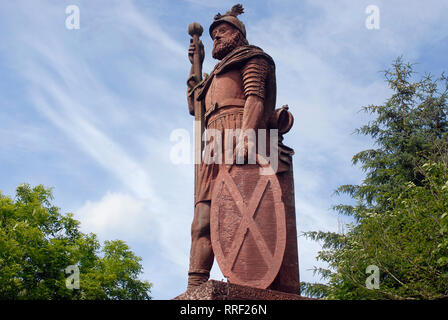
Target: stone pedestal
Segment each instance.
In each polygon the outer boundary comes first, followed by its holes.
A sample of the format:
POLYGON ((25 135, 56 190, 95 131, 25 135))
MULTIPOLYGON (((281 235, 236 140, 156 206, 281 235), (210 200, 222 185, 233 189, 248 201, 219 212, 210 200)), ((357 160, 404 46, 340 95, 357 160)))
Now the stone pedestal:
POLYGON ((299 295, 271 290, 266 290, 242 286, 214 280, 210 280, 202 285, 176 297, 172 300, 316 300, 311 298, 303 297, 299 295))

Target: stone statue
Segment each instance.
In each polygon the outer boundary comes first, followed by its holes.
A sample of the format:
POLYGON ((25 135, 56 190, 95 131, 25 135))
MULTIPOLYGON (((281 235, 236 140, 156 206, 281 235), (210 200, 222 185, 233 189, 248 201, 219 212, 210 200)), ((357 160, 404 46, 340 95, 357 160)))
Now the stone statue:
POLYGON ((192 65, 188 85, 187 97, 190 114, 195 116, 195 137, 196 159, 202 160, 195 167, 195 198, 194 217, 191 228, 191 248, 187 291, 208 281, 215 255, 222 272, 229 282, 263 289, 271 289, 300 295, 292 165, 293 150, 282 143, 284 134, 292 128, 293 118, 286 106, 275 110, 276 96, 275 65, 273 59, 261 49, 248 43, 245 26, 237 16, 244 12, 242 5, 236 5, 224 15, 217 14, 209 29, 213 44, 212 57, 220 61, 209 75, 202 76, 202 63, 204 59, 204 47, 199 39, 203 28, 197 23, 190 24, 189 33, 192 37, 189 52, 189 58, 192 65), (268 173, 262 173, 262 167, 271 169, 268 173), (205 129, 205 145, 202 140, 205 129))

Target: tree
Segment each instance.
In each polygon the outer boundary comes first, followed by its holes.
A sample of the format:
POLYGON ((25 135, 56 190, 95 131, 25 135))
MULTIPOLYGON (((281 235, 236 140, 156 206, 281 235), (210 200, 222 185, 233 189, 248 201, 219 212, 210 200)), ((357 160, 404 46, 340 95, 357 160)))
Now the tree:
POLYGON ((346 234, 316 231, 304 232, 305 236, 324 243, 317 258, 329 264, 329 269, 316 268, 315 272, 328 281, 327 285, 306 283, 303 287, 305 294, 332 299, 436 299, 448 297, 448 103, 448 80, 443 74, 436 79, 429 73, 417 81, 412 81, 414 74, 412 65, 398 58, 385 73, 386 80, 393 93, 384 105, 370 105, 362 109, 374 116, 374 120, 356 130, 358 134, 368 135, 374 139, 377 148, 359 152, 353 158, 353 164, 360 164, 366 175, 361 185, 343 185, 336 190, 336 194, 347 194, 355 201, 354 205, 341 204, 334 207, 337 212, 354 218, 354 222, 348 225, 346 234), (378 266, 380 273, 380 286, 376 289, 366 289, 366 268, 370 265, 378 266))
POLYGON ((95 234, 85 234, 79 231, 80 222, 74 219, 72 214, 61 214, 59 209, 51 204, 52 190, 40 185, 33 188, 26 184, 22 184, 16 190, 15 200, 0 193, 0 299, 150 299, 150 283, 137 279, 142 271, 141 258, 136 256, 122 240, 106 241, 102 248, 95 234), (79 270, 80 285, 78 290, 70 286, 71 274, 66 274, 66 269, 69 265, 79 270))

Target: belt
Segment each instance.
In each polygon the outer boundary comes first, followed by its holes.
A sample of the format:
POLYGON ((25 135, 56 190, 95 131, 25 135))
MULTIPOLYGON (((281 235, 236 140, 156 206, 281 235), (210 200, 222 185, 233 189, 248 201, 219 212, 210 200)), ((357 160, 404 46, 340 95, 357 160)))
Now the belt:
POLYGON ((218 105, 217 101, 216 103, 211 105, 205 113, 204 116, 206 120, 214 111, 215 111, 221 108, 233 106, 236 107, 244 107, 246 101, 245 99, 233 98, 228 98, 230 99, 225 99, 220 103, 218 105))
MULTIPOLYGON (((242 121, 242 120, 244 109, 243 107, 239 107, 229 106, 230 107, 225 107, 221 108, 216 112, 212 114, 209 118, 206 119, 206 127, 208 128, 213 127, 213 124, 217 121, 221 119, 225 119, 229 116, 232 115, 236 116, 234 118, 230 118, 227 120, 233 119, 233 121, 237 121, 236 124, 238 129, 241 125, 241 122, 238 126, 238 121, 242 121)), ((228 126, 230 123, 226 122, 228 126)), ((235 125, 231 125, 230 129, 232 127, 235 125)))

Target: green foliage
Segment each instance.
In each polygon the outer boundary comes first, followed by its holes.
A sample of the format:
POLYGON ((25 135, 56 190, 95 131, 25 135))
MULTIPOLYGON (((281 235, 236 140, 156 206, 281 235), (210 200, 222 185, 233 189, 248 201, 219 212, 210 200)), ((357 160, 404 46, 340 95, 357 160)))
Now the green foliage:
POLYGON ((80 223, 74 219, 72 214, 62 215, 57 207, 51 204, 52 196, 51 189, 47 189, 40 185, 33 188, 23 183, 17 189, 16 200, 0 194, 0 299, 142 299, 150 299, 150 282, 137 280, 142 270, 141 259, 135 255, 122 240, 106 241, 102 248, 94 234, 82 234, 79 229, 80 223), (67 275, 64 270, 71 265, 78 266, 80 273, 80 289, 68 289, 66 285, 67 275))
POLYGON ((349 194, 354 201, 354 205, 338 205, 334 207, 337 212, 354 218, 355 223, 348 225, 346 234, 315 232, 306 232, 304 236, 317 241, 322 241, 323 247, 317 258, 329 265, 329 269, 316 269, 318 273, 327 281, 327 285, 306 284, 303 290, 305 294, 333 299, 438 299, 448 297, 448 107, 447 103, 448 80, 444 75, 434 80, 430 74, 413 83, 412 65, 406 64, 399 58, 394 63, 391 70, 385 71, 386 80, 393 93, 383 106, 372 105, 362 109, 374 115, 374 120, 355 131, 373 138, 378 148, 359 152, 353 158, 353 164, 360 164, 367 175, 361 185, 343 185, 336 190, 336 194, 349 194), (380 271, 380 289, 366 289, 366 268, 370 265, 377 265, 380 271))

